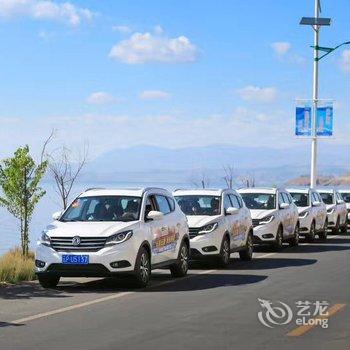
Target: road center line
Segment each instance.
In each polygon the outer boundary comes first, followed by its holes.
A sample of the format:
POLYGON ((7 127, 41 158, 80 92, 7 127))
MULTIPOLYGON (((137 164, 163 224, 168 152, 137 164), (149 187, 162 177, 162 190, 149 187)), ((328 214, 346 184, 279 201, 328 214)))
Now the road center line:
POLYGON ((309 321, 313 320, 312 324, 304 325, 298 327, 286 334, 287 336, 294 337, 302 336, 303 335, 312 329, 317 326, 317 320, 327 319, 334 315, 346 306, 346 304, 336 304, 329 308, 328 310, 328 314, 324 316, 321 316, 310 319, 309 321))

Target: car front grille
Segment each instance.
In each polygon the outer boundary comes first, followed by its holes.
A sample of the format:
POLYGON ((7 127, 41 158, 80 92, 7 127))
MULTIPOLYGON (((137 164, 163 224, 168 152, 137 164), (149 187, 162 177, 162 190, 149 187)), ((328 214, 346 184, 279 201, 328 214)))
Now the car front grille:
POLYGON ((193 238, 197 236, 199 231, 200 231, 200 228, 189 228, 189 232, 190 238, 193 238))
POLYGON ((95 252, 101 249, 105 246, 106 238, 104 237, 80 237, 81 241, 79 245, 73 245, 72 241, 74 237, 51 237, 51 246, 54 250, 59 251, 85 252, 95 252))
POLYGON ((253 228, 254 227, 255 227, 259 225, 260 221, 260 219, 252 219, 253 228))

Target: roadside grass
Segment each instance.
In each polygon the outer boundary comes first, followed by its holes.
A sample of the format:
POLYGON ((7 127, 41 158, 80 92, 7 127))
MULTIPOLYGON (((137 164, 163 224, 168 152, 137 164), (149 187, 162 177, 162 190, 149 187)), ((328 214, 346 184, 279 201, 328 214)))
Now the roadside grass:
POLYGON ((34 255, 31 251, 27 259, 23 257, 19 248, 14 248, 4 255, 0 257, 0 286, 3 285, 16 283, 22 281, 27 281, 35 279, 34 266, 34 255))

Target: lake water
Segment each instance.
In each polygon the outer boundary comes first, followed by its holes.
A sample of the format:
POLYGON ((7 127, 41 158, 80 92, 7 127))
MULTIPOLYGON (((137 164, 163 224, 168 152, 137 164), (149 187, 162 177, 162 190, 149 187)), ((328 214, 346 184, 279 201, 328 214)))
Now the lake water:
MULTIPOLYGON (((52 214, 57 211, 61 210, 59 198, 52 183, 46 183, 41 185, 47 192, 46 194, 38 204, 33 216, 30 226, 30 245, 31 249, 35 249, 36 242, 42 231, 52 220, 52 214)), ((20 246, 20 228, 19 221, 12 216, 4 209, 0 207, 0 256, 15 246, 20 246)), ((153 186, 166 188, 171 191, 177 188, 186 188, 190 185, 178 183, 177 184, 171 183, 154 184, 150 183, 110 183, 106 184, 100 183, 99 184, 93 183, 77 183, 72 192, 71 199, 86 189, 92 187, 114 188, 141 187, 153 186)))

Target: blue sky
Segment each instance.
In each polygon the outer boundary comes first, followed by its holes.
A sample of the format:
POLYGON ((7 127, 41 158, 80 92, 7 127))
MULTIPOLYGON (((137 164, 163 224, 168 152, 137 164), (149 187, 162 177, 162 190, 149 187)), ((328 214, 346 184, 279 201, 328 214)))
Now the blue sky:
MULTIPOLYGON (((112 149, 140 144, 148 144, 169 147, 198 146, 220 143, 249 146, 288 147, 305 141, 293 138, 294 99, 311 97, 312 77, 312 30, 298 25, 300 17, 313 15, 313 0, 278 1, 266 0, 189 1, 91 0, 69 2, 36 0, 0 0, 0 138, 2 154, 8 155, 19 145, 29 143, 34 151, 38 151, 43 140, 53 127, 57 130, 55 142, 78 150, 87 141, 92 157, 112 149)), ((328 142, 346 143, 350 129, 348 120, 349 106, 350 48, 344 47, 321 63, 321 98, 335 98, 336 137, 328 142)), ((346 0, 322 0, 323 15, 333 18, 332 27, 322 29, 321 44, 328 47, 350 39, 348 16, 350 5, 346 0)))

